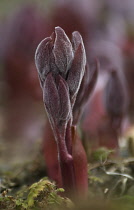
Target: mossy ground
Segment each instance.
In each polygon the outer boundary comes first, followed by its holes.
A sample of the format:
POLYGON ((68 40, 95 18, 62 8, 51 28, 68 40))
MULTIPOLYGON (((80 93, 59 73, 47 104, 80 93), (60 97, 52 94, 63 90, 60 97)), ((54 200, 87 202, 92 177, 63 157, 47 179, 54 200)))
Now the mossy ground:
POLYGON ((89 165, 89 194, 87 199, 83 201, 79 199, 72 201, 64 196, 64 189, 58 189, 55 184, 46 177, 46 171, 43 156, 42 158, 40 149, 34 158, 28 161, 25 160, 24 162, 10 165, 11 166, 1 167, 0 170, 0 210, 22 210, 55 209, 89 209, 94 210, 108 209, 115 210, 121 208, 124 210, 127 209, 133 209, 134 203, 134 157, 122 157, 110 156, 112 152, 102 148, 92 153, 92 161, 89 165))

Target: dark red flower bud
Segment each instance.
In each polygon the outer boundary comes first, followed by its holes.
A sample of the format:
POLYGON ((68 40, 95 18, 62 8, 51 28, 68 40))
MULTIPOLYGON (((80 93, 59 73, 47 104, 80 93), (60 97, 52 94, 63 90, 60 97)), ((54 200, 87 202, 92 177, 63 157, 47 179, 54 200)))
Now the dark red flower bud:
POLYGON ((72 35, 72 45, 69 39, 65 33, 64 30, 59 27, 55 27, 55 33, 52 34, 52 36, 45 39, 41 42, 37 48, 35 56, 35 61, 41 82, 41 86, 46 77, 49 72, 52 72, 53 75, 60 74, 67 82, 69 87, 69 91, 71 96, 72 97, 77 94, 79 88, 85 71, 86 60, 86 56, 84 46, 81 35, 80 36, 79 32, 74 32, 72 35))
POLYGON ((126 111, 127 107, 127 103, 126 90, 124 80, 119 73, 115 70, 111 70, 110 76, 106 86, 105 88, 104 97, 104 102, 106 109, 108 113, 112 118, 115 117, 122 117, 126 111))

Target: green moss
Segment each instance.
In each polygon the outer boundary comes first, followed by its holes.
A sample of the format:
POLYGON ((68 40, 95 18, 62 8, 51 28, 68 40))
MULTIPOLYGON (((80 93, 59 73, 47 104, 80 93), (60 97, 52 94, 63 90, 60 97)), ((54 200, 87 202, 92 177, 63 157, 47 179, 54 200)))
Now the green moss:
POLYGON ((0 209, 4 210, 5 209, 11 210, 10 209, 14 210, 18 209, 19 210, 24 210, 43 209, 58 209, 63 206, 66 207, 70 206, 73 204, 72 203, 68 198, 62 197, 58 194, 61 193, 61 194, 65 191, 61 188, 57 189, 55 184, 49 181, 48 179, 44 178, 40 180, 40 181, 33 184, 29 187, 25 187, 18 192, 17 192, 16 196, 12 197, 12 196, 5 195, 1 197, 0 198, 0 209))
POLYGON ((111 154, 112 152, 113 154, 114 150, 109 150, 106 148, 101 147, 95 151, 94 152, 92 155, 93 160, 103 162, 107 160, 111 154))

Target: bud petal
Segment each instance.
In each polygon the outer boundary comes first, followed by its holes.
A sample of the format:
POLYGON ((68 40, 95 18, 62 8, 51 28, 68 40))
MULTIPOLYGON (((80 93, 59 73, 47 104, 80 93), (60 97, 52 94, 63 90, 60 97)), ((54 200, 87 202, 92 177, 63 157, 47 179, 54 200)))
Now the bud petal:
POLYGON ((84 56, 83 57, 83 65, 86 65, 86 56, 85 49, 82 37, 78 31, 74 31, 72 34, 72 43, 74 51, 76 51, 81 43, 82 47, 83 54, 84 56))
POLYGON ((51 73, 49 73, 46 78, 43 89, 43 98, 50 122, 54 125, 54 124, 58 125, 67 124, 67 123, 71 116, 71 108, 69 95, 69 91, 67 86, 63 78, 62 77, 58 75, 55 80, 51 73))
POLYGON ((77 94, 78 91, 83 77, 83 74, 85 70, 85 61, 84 63, 85 58, 85 54, 83 52, 82 45, 80 44, 75 53, 75 54, 72 64, 71 68, 68 75, 67 81, 69 88, 69 89, 71 96, 72 97, 77 94))
POLYGON ((83 103, 87 102, 85 101, 88 100, 89 96, 93 90, 95 86, 97 80, 99 68, 99 63, 97 59, 96 59, 94 63, 90 66, 90 69, 87 65, 87 69, 85 73, 87 74, 83 75, 87 78, 87 82, 86 80, 87 84, 85 85, 85 89, 83 99, 83 103))
POLYGON ((43 92, 43 100, 45 104, 46 109, 48 116, 49 119, 52 124, 53 122, 53 126, 56 122, 57 125, 58 118, 59 116, 58 111, 60 107, 60 101, 58 92, 55 81, 52 75, 52 73, 49 73, 46 78, 44 83, 43 92))
POLYGON ((79 119, 81 112, 82 109, 89 97, 96 83, 97 78, 98 74, 98 72, 99 64, 97 60, 96 59, 95 65, 93 65, 89 68, 88 64, 87 66, 86 64, 86 68, 84 76, 82 80, 80 88, 77 95, 75 103, 73 109, 73 124, 76 125, 79 119))
POLYGON ((70 67, 74 56, 73 53, 72 45, 69 39, 62 28, 58 27, 56 27, 55 30, 56 37, 55 40, 53 52, 55 58, 55 62, 57 66, 58 67, 60 72, 61 72, 63 77, 65 78, 67 72, 70 67))
POLYGON ((50 72, 54 72, 52 73, 58 72, 57 69, 56 64, 55 66, 55 61, 54 56, 52 51, 53 47, 53 41, 52 37, 48 37, 46 38, 40 42, 40 43, 37 48, 35 55, 35 61, 36 67, 40 76, 40 79, 41 77, 42 81, 45 81, 45 79, 47 75, 50 72))
POLYGON ((64 79, 60 76, 59 76, 60 78, 58 87, 59 93, 60 104, 59 117, 60 121, 67 121, 67 123, 69 118, 70 120, 71 114, 71 107, 69 95, 69 90, 67 85, 64 79))
POLYGON ((50 64, 49 66, 50 61, 50 57, 51 43, 52 39, 49 37, 45 38, 45 39, 41 41, 36 50, 35 57, 35 61, 36 67, 38 71, 39 75, 41 75, 41 78, 44 79, 45 79, 46 75, 50 72, 50 64))

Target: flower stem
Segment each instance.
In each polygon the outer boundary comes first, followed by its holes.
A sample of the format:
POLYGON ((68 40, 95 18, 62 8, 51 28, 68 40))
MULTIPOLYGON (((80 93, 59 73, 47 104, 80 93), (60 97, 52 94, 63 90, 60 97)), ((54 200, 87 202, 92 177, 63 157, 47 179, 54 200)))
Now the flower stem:
POLYGON ((72 155, 72 134, 71 125, 71 121, 70 119, 67 125, 66 132, 65 140, 67 149, 69 154, 72 155))
POLYGON ((63 136, 65 136, 60 134, 62 133, 56 132, 57 140, 57 144, 58 154, 59 162, 61 173, 62 178, 63 186, 65 190, 66 194, 70 194, 71 192, 75 192, 76 190, 75 175, 74 171, 74 167, 73 158, 71 154, 69 154, 66 144, 65 139, 63 136))

